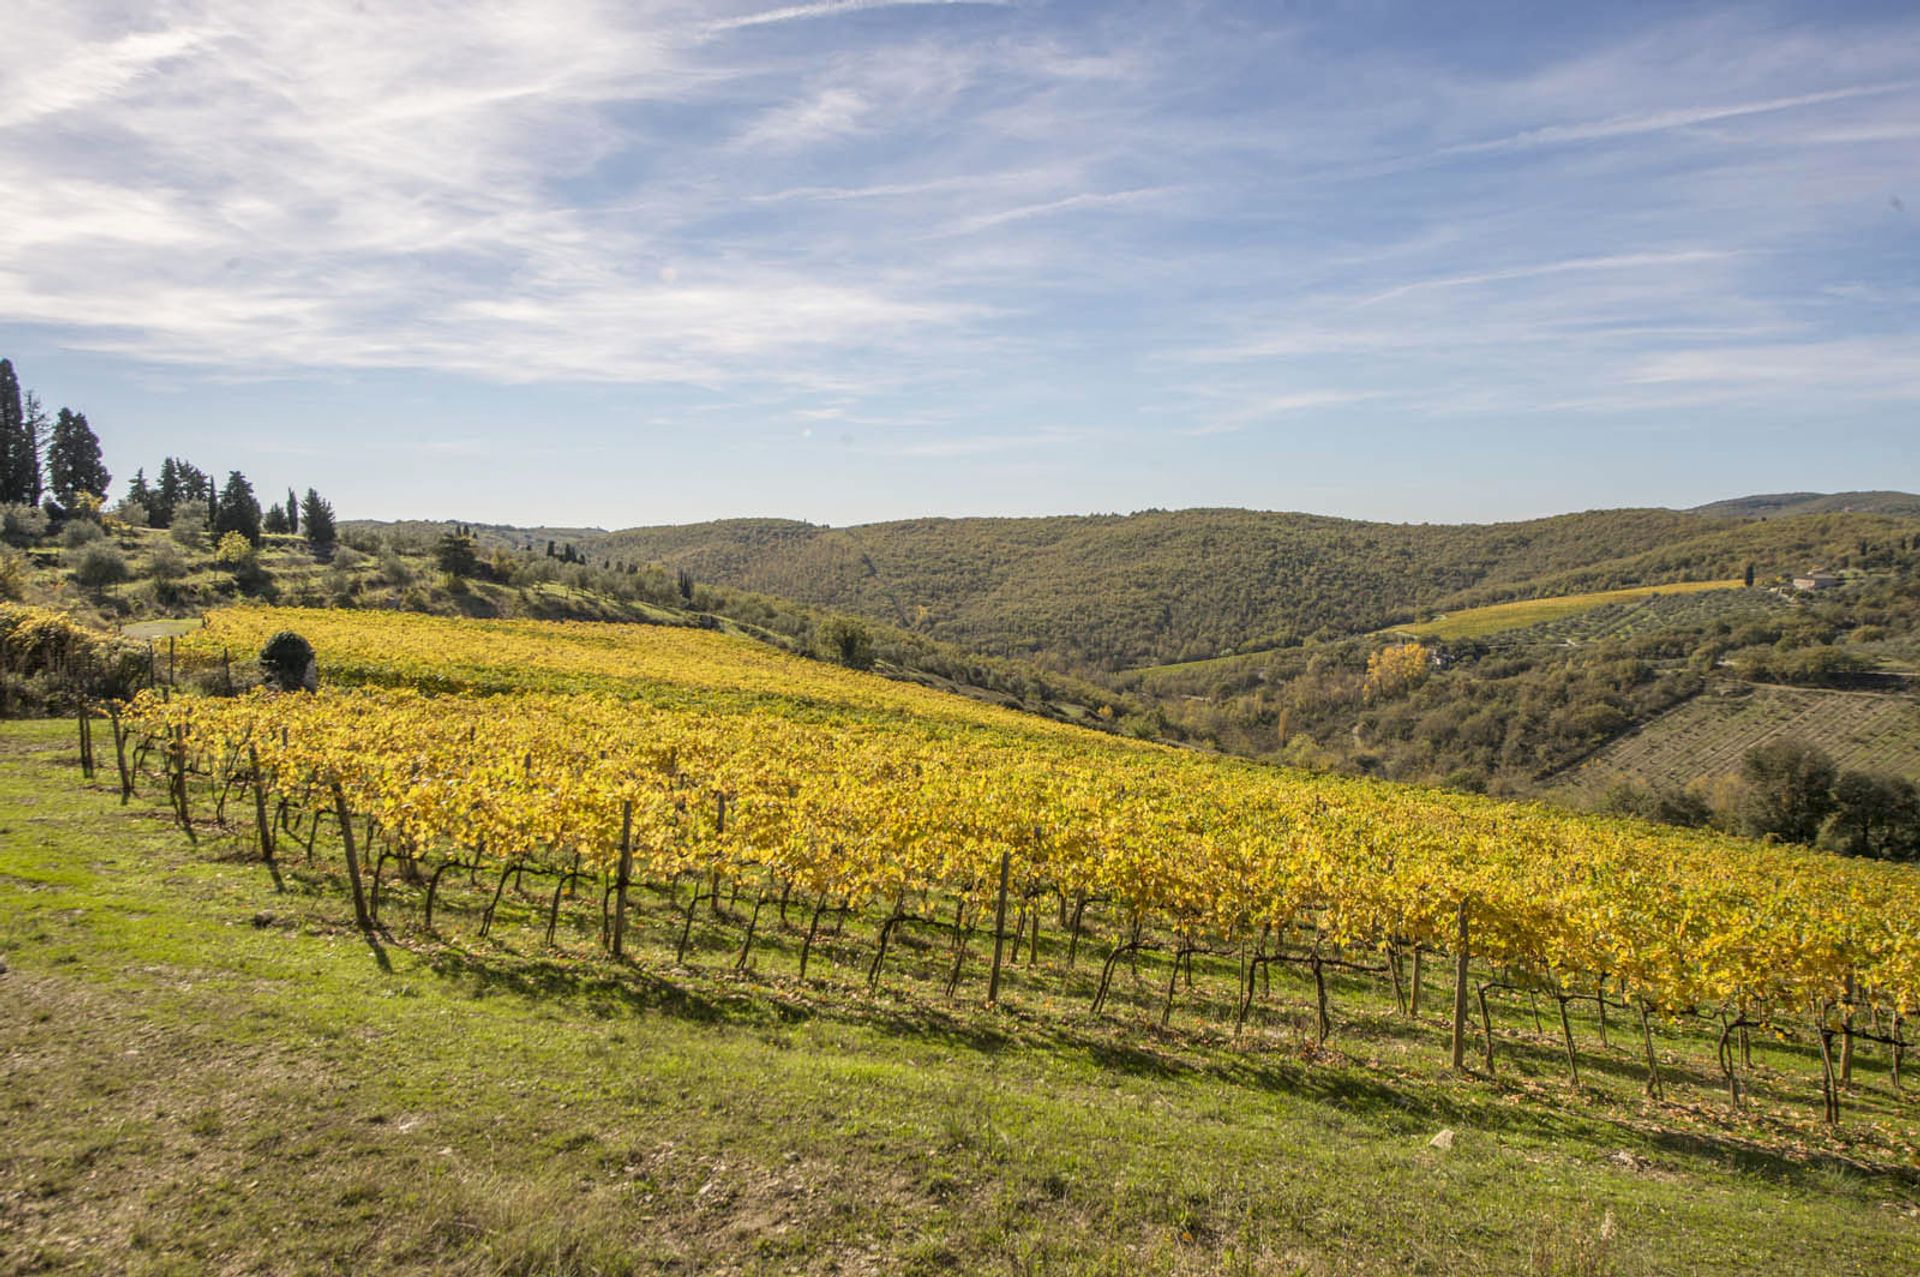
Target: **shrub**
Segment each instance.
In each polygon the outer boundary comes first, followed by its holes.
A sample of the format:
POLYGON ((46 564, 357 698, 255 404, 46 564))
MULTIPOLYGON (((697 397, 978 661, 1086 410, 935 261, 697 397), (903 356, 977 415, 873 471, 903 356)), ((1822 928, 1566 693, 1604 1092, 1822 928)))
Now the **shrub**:
POLYGON ((0 600, 17 600, 24 597, 30 574, 30 570, 25 556, 9 548, 0 548, 0 600))
POLYGON ((148 527, 151 520, 151 513, 145 504, 132 498, 124 498, 109 511, 111 518, 131 527, 148 527))
POLYGON ((284 691, 313 690, 317 687, 317 669, 313 650, 310 643, 294 631, 281 631, 272 636, 262 648, 259 659, 264 678, 268 685, 284 691))
POLYGON ((187 560, 172 542, 160 541, 155 543, 147 558, 147 575, 157 582, 171 582, 179 580, 188 574, 189 568, 187 560))
POLYGON ((256 565, 257 559, 253 545, 241 531, 229 531, 223 534, 215 549, 214 558, 216 562, 239 571, 256 565))
POLYGON ((874 659, 873 642, 870 632, 860 622, 844 617, 833 617, 820 626, 816 634, 816 646, 820 655, 850 668, 863 670, 871 667, 874 659))
POLYGON ((100 588, 128 580, 130 573, 125 561, 116 548, 104 543, 94 543, 81 550, 74 564, 74 576, 79 583, 90 588, 100 588))
POLYGON ((98 524, 86 519, 71 519, 64 526, 61 533, 61 544, 70 549, 76 549, 102 539, 104 534, 98 524))
POLYGON ((188 502, 180 505, 175 511, 170 527, 170 535, 175 542, 186 547, 196 549, 204 548, 207 543, 209 523, 205 506, 199 502, 188 502))
POLYGON ((0 533, 9 542, 15 545, 27 545, 39 539, 48 530, 49 519, 45 511, 35 506, 23 504, 8 504, 0 508, 0 533))

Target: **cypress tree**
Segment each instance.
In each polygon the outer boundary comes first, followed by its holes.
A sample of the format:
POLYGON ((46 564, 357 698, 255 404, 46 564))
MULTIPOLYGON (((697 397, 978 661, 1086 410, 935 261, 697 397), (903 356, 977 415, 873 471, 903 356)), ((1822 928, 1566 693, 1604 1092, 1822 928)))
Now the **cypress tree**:
POLYGON ((301 515, 308 544, 315 557, 324 560, 331 558, 336 542, 336 532, 333 507, 313 489, 309 487, 301 504, 301 515))
POLYGON ((31 500, 29 487, 22 464, 26 448, 26 424, 19 383, 12 362, 7 359, 0 359, 0 502, 27 503, 31 500))
POLYGON ((149 508, 151 526, 166 527, 171 524, 175 507, 181 497, 179 468, 175 459, 170 456, 163 460, 149 508))
POLYGON ((230 471, 211 524, 215 541, 228 532, 239 532, 255 548, 260 544, 262 531, 262 511, 251 485, 240 471, 230 471))
POLYGON ((39 505, 45 494, 45 487, 42 460, 49 434, 49 419, 37 395, 30 391, 25 394, 23 433, 21 437, 22 450, 20 465, 24 479, 27 504, 39 505))
POLYGON ((53 492, 62 505, 72 505, 77 495, 83 492, 103 499, 111 476, 104 466, 98 438, 91 429, 85 414, 62 408, 56 416, 47 452, 48 469, 53 492))
POLYGON ((300 530, 300 512, 299 501, 293 489, 288 488, 285 506, 285 517, 287 525, 287 531, 291 534, 297 534, 300 530))

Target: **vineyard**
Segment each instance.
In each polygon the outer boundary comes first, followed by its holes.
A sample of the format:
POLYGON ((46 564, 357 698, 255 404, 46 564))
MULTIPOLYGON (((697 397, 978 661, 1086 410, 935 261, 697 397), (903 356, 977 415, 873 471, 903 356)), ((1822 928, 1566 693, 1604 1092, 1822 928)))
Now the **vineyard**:
MULTIPOLYGON (((1738 578, 1637 587, 1498 603, 1445 614, 1428 621, 1393 627, 1390 632, 1416 638, 1451 640, 1483 638, 1512 631, 1535 631, 1600 611, 1608 613, 1608 623, 1594 630, 1592 638, 1632 632, 1627 622, 1646 604, 1687 601, 1703 595, 1711 601, 1705 605, 1712 610, 1748 595, 1738 578)), ((1693 616, 1695 611, 1682 608, 1682 615, 1693 616)))
POLYGON ((1568 788, 1597 790, 1621 778, 1680 789, 1694 778, 1736 774, 1746 751, 1770 740, 1788 738, 1807 741, 1827 752, 1841 769, 1872 771, 1920 778, 1920 703, 1903 696, 1754 685, 1733 684, 1692 699, 1608 746, 1564 779, 1568 788))
POLYGON ((461 920, 484 937, 529 879, 543 883, 545 938, 583 926, 614 956, 629 948, 629 902, 643 893, 668 902, 675 962, 722 959, 743 972, 791 924, 802 982, 824 933, 866 926, 864 983, 879 989, 902 957, 940 969, 945 995, 998 1001, 1013 968, 1037 954, 1045 927, 1066 943, 1065 967, 1087 963, 1086 1009, 1098 1015, 1145 957, 1161 964, 1160 1022, 1184 1000, 1205 1002, 1237 1033, 1259 1012, 1275 966, 1310 977, 1318 1041, 1334 1032, 1333 977, 1376 980, 1416 1015, 1430 960, 1444 964, 1452 1008, 1451 1059, 1498 1068, 1492 1005, 1516 998, 1555 1007, 1566 1069, 1577 1082, 1582 1055, 1573 1024, 1616 1013, 1644 1043, 1647 1090, 1662 1090, 1652 1033, 1658 1023, 1703 1024, 1730 1104, 1752 1092, 1751 1040, 1763 1031, 1811 1044, 1826 1118, 1836 1120, 1857 1047, 1881 1052, 1897 1086, 1905 1021, 1920 1004, 1920 878, 1910 869, 1362 780, 1315 777, 1103 737, 805 661, 724 636, 630 627, 441 621, 407 615, 242 610, 215 614, 175 655, 204 682, 230 676, 232 655, 287 627, 312 638, 326 680, 359 684, 312 694, 177 695, 155 688, 111 708, 112 766, 124 792, 158 786, 186 832, 221 823, 247 828, 262 860, 338 854, 364 927, 416 920, 428 932, 450 925, 449 896, 470 898, 461 920))
POLYGON ((1736 625, 1790 610, 1793 605, 1773 591, 1728 589, 1678 594, 1659 592, 1634 601, 1607 604, 1569 616, 1498 635, 1492 642, 1500 645, 1531 642, 1576 644, 1635 638, 1664 631, 1697 629, 1721 620, 1736 625))

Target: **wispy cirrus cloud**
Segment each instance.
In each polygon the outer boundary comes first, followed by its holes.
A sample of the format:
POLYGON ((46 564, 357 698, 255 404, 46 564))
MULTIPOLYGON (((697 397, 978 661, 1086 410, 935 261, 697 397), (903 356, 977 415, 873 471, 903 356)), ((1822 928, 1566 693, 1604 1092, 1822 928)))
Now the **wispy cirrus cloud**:
POLYGON ((1721 105, 1695 105, 1644 114, 1618 116, 1605 119, 1537 127, 1503 137, 1445 147, 1437 153, 1442 156, 1468 156, 1594 141, 1614 140, 1754 116, 1775 114, 1810 107, 1911 91, 1920 85, 1920 80, 1904 79, 1883 83, 1851 86, 1809 93, 1721 105))
POLYGON ((787 6, 718 19, 708 24, 707 31, 718 33, 786 23, 836 17, 872 10, 923 7, 1002 7, 1012 4, 1014 0, 824 0, 824 2, 787 6))

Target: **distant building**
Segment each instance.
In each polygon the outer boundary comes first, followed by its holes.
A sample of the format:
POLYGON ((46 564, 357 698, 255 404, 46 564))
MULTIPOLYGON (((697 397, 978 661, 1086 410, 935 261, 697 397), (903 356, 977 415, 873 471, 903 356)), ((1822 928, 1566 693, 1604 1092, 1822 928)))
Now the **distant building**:
POLYGON ((1839 576, 1821 569, 1814 569, 1804 574, 1795 576, 1792 581, 1796 589, 1803 591, 1817 591, 1836 587, 1842 583, 1839 576))

